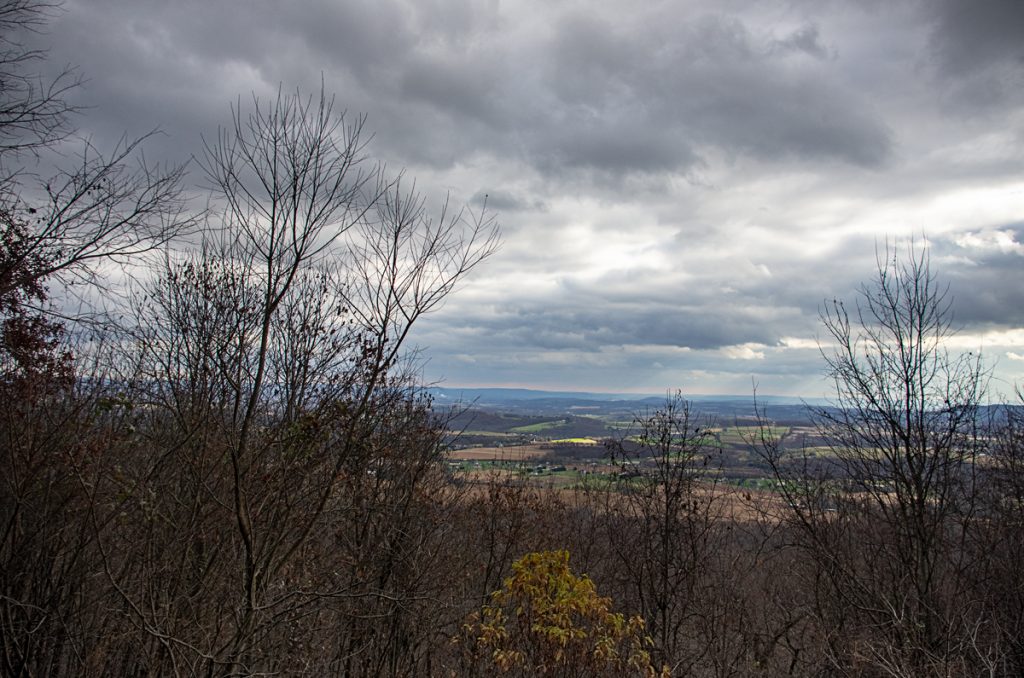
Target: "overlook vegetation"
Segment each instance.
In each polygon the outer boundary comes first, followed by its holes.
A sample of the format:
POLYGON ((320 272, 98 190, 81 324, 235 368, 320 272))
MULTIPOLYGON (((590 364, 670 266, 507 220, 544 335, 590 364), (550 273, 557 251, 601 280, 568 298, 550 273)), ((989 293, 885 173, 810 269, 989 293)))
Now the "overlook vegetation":
POLYGON ((207 213, 191 210, 184 168, 148 165, 137 154, 145 140, 127 142, 104 156, 87 147, 78 163, 43 180, 21 170, 27 153, 44 155, 71 141, 74 108, 65 101, 74 73, 38 84, 29 67, 41 54, 21 48, 15 32, 45 23, 48 4, 16 0, 0 3, 0 449, 0 671, 9 676, 333 676, 690 676, 951 676, 1024 674, 1024 418, 1014 406, 985 408, 986 371, 979 357, 947 352, 951 328, 946 293, 922 249, 886 249, 854 304, 828 304, 821 320, 834 345, 823 358, 836 387, 833 407, 810 407, 801 431, 761 406, 746 421, 710 421, 679 394, 629 416, 516 416, 440 409, 417 379, 408 333, 495 254, 499 235, 491 216, 420 194, 368 158, 363 118, 340 114, 330 96, 286 92, 233 108, 225 127, 207 139, 197 165, 209 190, 207 213), (114 313, 72 314, 65 299, 106 293, 104 269, 122 265, 129 281, 114 313), (548 485, 505 463, 504 454, 535 467, 552 451, 564 483, 548 485), (492 445, 474 459, 470 442, 492 445))

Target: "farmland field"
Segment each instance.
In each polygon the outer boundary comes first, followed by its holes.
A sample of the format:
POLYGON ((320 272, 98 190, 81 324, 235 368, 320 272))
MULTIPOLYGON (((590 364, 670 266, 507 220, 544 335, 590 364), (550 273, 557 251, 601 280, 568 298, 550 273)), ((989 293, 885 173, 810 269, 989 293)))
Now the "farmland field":
POLYGON ((523 426, 519 426, 509 429, 510 432, 515 433, 537 433, 564 425, 567 421, 563 419, 561 420, 547 421, 523 426))
POLYGON ((524 445, 501 447, 477 447, 458 450, 453 450, 448 453, 448 459, 455 461, 521 461, 545 458, 551 454, 551 449, 539 445, 524 445))

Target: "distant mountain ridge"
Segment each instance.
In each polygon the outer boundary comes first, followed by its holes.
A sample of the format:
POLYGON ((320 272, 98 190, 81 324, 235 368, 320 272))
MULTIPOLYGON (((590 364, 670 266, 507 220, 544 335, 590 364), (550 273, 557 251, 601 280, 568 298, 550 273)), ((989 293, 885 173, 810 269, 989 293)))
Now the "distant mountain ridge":
MULTIPOLYGON (((540 400, 575 400, 599 402, 615 401, 653 403, 665 401, 666 394, 606 393, 579 391, 551 391, 536 389, 491 387, 478 388, 448 387, 433 387, 428 390, 436 398, 445 402, 493 402, 497 403, 540 400)), ((753 395, 708 395, 700 394, 692 395, 683 393, 683 397, 695 403, 704 402, 716 402, 753 403, 753 395)), ((821 399, 807 399, 791 396, 767 396, 757 395, 757 402, 767 404, 782 405, 825 404, 821 399)))
MULTIPOLYGON (((669 394, 658 395, 564 391, 546 391, 537 389, 436 387, 429 389, 434 399, 434 406, 441 410, 467 409, 478 412, 506 413, 518 416, 533 417, 594 416, 624 420, 658 409, 664 405, 669 394)), ((754 395, 683 395, 692 403, 696 414, 731 421, 738 418, 749 420, 756 417, 754 395)), ((757 409, 765 411, 771 420, 805 424, 810 422, 808 406, 825 404, 789 396, 763 396, 757 395, 757 409)))
POLYGON ((479 399, 505 401, 549 399, 565 399, 598 401, 621 400, 639 401, 654 398, 665 398, 651 394, 632 394, 565 391, 550 391, 533 389, 493 387, 479 388, 444 387, 433 387, 428 390, 436 397, 456 401, 470 401, 479 399))

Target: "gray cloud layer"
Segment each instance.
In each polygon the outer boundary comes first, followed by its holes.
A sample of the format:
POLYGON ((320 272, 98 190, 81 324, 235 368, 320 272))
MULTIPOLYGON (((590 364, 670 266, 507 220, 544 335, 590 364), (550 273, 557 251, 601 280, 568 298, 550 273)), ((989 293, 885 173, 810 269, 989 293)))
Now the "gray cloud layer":
MULTIPOLYGON (((876 248, 888 238, 927 237, 938 269, 954 287, 956 317, 969 334, 1024 328, 1021 274, 1024 207, 1024 6, 1016 0, 853 2, 694 0, 627 7, 618 2, 434 2, 383 0, 250 1, 70 0, 46 36, 54 64, 77 63, 90 81, 79 97, 90 109, 81 126, 100 145, 159 126, 167 133, 150 144, 149 154, 183 160, 228 119, 228 104, 285 88, 315 89, 322 79, 349 111, 368 113, 374 152, 396 167, 407 166, 426 190, 500 211, 506 246, 418 335, 432 357, 427 375, 462 383, 510 383, 597 388, 731 390, 754 374, 771 375, 768 390, 817 389, 816 311, 825 298, 849 297, 872 272, 876 248)), ((1006 382, 1024 377, 1024 362, 1011 360, 1002 369, 1006 382)), ((993 349, 1024 354, 1015 344, 993 349)))

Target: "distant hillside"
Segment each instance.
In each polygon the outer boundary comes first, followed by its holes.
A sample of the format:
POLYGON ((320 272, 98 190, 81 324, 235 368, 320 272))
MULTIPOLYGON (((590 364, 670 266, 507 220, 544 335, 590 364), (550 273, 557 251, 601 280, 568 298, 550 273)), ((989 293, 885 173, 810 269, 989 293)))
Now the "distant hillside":
POLYGON ((650 398, 664 398, 653 394, 647 395, 584 392, 552 391, 512 388, 471 388, 449 387, 434 387, 429 390, 437 399, 455 402, 501 402, 547 399, 600 401, 629 400, 635 401, 650 398))
MULTIPOLYGON (((551 391, 534 389, 506 388, 433 387, 428 390, 439 400, 470 402, 474 401, 489 402, 498 402, 538 400, 580 400, 604 402, 613 401, 650 402, 663 401, 667 394, 603 393, 579 391, 551 391)), ((750 394, 738 395, 715 395, 695 394, 684 394, 685 399, 695 402, 728 402, 751 403, 753 398, 750 394)), ((819 399, 790 396, 758 395, 758 401, 768 404, 789 405, 798 405, 808 402, 814 404, 825 404, 819 399)))
MULTIPOLYGON (((452 407, 469 410, 458 417, 459 423, 469 423, 469 429, 503 431, 523 424, 522 419, 514 423, 506 418, 540 417, 547 418, 569 415, 576 417, 583 415, 629 421, 634 416, 657 409, 665 402, 666 395, 619 394, 580 392, 559 392, 527 389, 435 387, 431 389, 436 409, 443 411, 452 407), (500 417, 496 421, 483 413, 500 417)), ((730 423, 736 419, 748 419, 755 416, 754 399, 749 395, 683 395, 692 403, 696 414, 730 423)), ((810 423, 807 404, 822 405, 821 401, 805 402, 799 398, 784 396, 758 396, 757 405, 766 411, 768 417, 777 422, 793 425, 810 423)))

